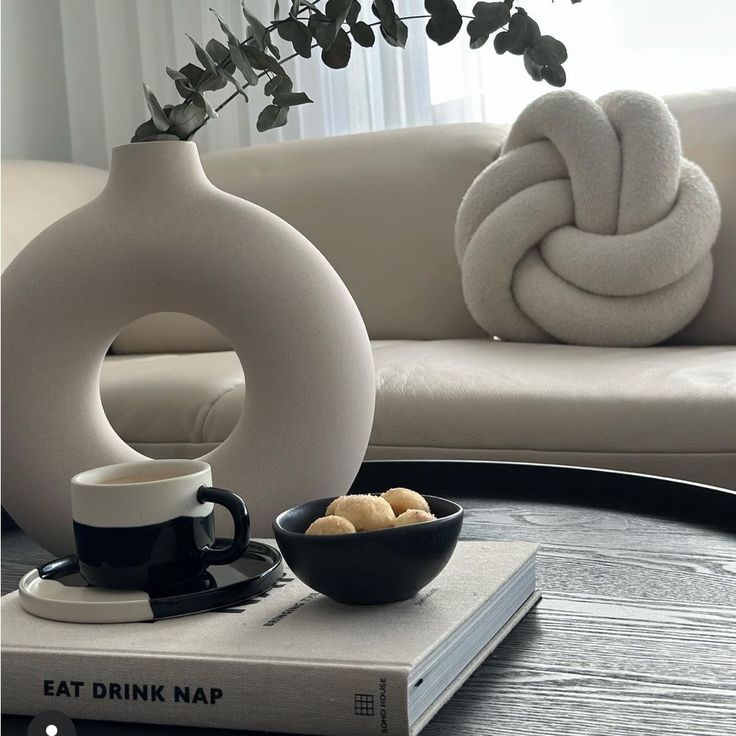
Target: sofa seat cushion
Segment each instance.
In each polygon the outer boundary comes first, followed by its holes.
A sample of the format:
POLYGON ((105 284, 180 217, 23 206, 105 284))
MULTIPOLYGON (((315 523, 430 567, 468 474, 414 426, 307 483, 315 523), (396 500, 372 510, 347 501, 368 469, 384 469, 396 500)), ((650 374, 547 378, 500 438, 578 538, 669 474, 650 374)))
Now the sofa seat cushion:
POLYGON ((227 437, 239 418, 243 404, 244 382, 242 367, 235 353, 231 351, 224 352, 108 356, 104 361, 100 379, 101 397, 108 420, 122 438, 138 450, 153 457, 197 457, 211 450, 227 437))
MULTIPOLYGON (((736 347, 591 348, 562 345, 507 343, 482 339, 423 341, 373 341, 377 378, 377 404, 369 457, 429 457, 502 459, 588 465, 679 477, 724 485, 736 484, 736 347)), ((234 353, 222 353, 115 357, 106 359, 101 382, 103 402, 111 423, 126 441, 154 456, 203 454, 225 438, 234 426, 243 403, 243 375, 234 353)))
POLYGON ((378 409, 371 442, 380 445, 420 445, 430 447, 528 449, 568 451, 659 452, 707 452, 736 449, 736 348, 665 347, 626 349, 512 343, 482 340, 408 342, 375 350, 378 385, 378 409))

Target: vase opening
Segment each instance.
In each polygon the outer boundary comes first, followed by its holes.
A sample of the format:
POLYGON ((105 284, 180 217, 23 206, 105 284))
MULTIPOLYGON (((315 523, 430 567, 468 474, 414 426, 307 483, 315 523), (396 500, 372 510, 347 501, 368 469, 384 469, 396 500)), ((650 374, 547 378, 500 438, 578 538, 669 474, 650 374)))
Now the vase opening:
POLYGON ((239 359, 222 333, 206 321, 181 312, 157 312, 138 319, 123 328, 110 347, 100 375, 100 395, 104 411, 113 429, 124 442, 142 454, 155 459, 198 458, 215 449, 229 436, 240 419, 244 402, 244 371, 239 359), (138 369, 132 369, 132 363, 138 363, 138 369))

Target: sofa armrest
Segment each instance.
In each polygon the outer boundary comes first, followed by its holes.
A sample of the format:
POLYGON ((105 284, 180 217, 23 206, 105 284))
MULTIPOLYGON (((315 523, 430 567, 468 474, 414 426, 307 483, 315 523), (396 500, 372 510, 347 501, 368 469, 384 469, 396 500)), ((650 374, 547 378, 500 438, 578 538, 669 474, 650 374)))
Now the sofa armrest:
POLYGON ((107 171, 86 166, 57 162, 26 160, 9 160, 2 163, 2 266, 3 270, 24 247, 41 232, 57 220, 92 200, 101 192, 107 180, 107 171))

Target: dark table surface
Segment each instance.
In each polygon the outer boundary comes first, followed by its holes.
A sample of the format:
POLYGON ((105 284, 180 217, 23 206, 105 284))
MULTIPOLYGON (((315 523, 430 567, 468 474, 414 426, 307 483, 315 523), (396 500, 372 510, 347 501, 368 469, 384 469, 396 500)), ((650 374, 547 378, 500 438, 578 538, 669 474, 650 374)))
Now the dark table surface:
MULTIPOLYGON (((538 573, 543 599, 427 726, 425 736, 499 736, 595 734, 718 736, 736 734, 736 493, 699 486, 610 472, 513 464, 397 461, 364 464, 353 488, 364 491, 402 485, 455 499, 467 508, 462 538, 470 540, 527 540, 540 542, 538 573)), ((26 569, 49 560, 49 555, 18 530, 4 531, 2 542, 2 593, 13 591, 26 569)), ((101 736, 163 735, 224 736, 232 731, 76 721, 78 734, 101 736)), ((28 718, 2 717, 2 736, 26 734, 28 718)))

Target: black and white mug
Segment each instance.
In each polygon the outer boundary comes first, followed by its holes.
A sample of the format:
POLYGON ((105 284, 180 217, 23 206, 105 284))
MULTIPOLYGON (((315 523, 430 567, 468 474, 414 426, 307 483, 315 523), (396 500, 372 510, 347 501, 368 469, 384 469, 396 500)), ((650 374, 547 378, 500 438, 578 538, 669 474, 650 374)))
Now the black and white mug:
POLYGON ((231 563, 242 555, 249 543, 249 517, 244 501, 234 493, 212 487, 211 467, 201 460, 146 460, 102 467, 82 472, 72 478, 72 511, 76 546, 81 575, 92 585, 107 588, 138 590, 162 590, 197 578, 210 565, 231 563), (214 504, 221 504, 230 512, 234 523, 233 541, 229 546, 215 549, 214 504))

